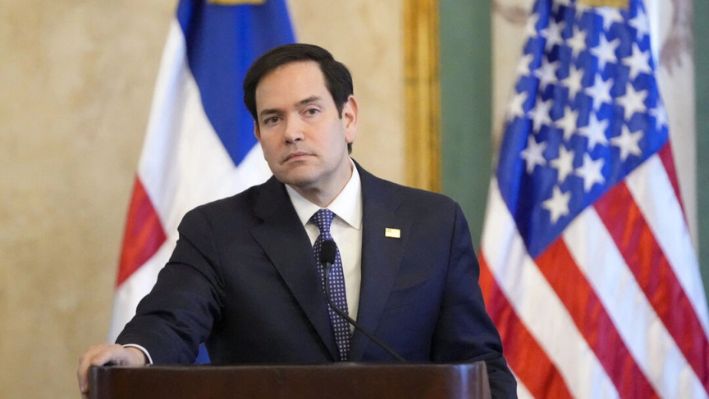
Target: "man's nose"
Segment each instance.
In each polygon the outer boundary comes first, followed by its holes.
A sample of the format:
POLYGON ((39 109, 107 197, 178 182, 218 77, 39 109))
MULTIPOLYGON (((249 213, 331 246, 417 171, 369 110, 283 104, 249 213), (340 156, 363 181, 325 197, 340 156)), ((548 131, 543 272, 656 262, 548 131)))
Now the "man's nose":
POLYGON ((303 139, 304 135, 304 126, 302 122, 299 118, 292 116, 287 118, 286 122, 285 133, 285 138, 286 142, 291 143, 299 141, 303 139))

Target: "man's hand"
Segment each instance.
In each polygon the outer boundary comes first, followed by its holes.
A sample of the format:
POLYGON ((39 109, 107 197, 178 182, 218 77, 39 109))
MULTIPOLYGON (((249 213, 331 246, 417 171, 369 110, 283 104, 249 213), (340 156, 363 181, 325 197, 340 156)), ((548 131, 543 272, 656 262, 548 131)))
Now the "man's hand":
POLYGON ((141 366, 147 363, 145 356, 139 349, 131 347, 126 347, 116 344, 101 344, 89 348, 80 358, 77 373, 78 382, 82 395, 88 395, 88 369, 92 366, 102 366, 110 363, 115 365, 126 366, 141 366))

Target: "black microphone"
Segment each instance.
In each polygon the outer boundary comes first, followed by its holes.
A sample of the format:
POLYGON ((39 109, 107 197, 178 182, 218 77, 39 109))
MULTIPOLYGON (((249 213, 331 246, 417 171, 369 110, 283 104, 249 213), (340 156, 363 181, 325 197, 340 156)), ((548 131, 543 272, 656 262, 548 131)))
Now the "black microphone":
POLYGON ((330 296, 329 277, 329 271, 331 267, 335 262, 337 251, 336 243, 330 239, 322 242, 319 262, 324 266, 325 278, 326 299, 331 308, 340 316, 362 333, 373 342, 388 353, 391 356, 401 362, 405 362, 407 361, 386 344, 359 326, 357 322, 351 318, 334 304, 330 296))

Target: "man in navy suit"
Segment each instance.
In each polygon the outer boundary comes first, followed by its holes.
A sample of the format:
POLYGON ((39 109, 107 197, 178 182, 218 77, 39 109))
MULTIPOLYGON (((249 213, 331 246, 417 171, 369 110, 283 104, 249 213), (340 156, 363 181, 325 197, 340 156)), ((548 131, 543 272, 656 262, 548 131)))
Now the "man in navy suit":
POLYGON ((274 177, 234 196, 195 208, 186 215, 178 228, 180 235, 175 251, 150 294, 141 301, 134 319, 128 323, 115 344, 91 347, 82 357, 78 377, 84 393, 88 366, 115 363, 129 365, 194 362, 199 344, 205 341, 214 364, 259 363, 317 363, 347 360, 361 362, 391 362, 391 355, 333 312, 325 297, 323 275, 328 272, 335 306, 409 362, 451 362, 486 361, 494 397, 515 397, 516 383, 505 363, 498 334, 486 312, 477 282, 479 271, 466 221, 458 204, 444 196, 401 186, 372 176, 348 156, 356 134, 358 109, 349 72, 323 48, 296 43, 274 49, 255 62, 244 80, 245 102, 255 120, 255 132, 274 177), (326 273, 317 259, 322 241, 331 238, 336 244, 336 260, 326 273))

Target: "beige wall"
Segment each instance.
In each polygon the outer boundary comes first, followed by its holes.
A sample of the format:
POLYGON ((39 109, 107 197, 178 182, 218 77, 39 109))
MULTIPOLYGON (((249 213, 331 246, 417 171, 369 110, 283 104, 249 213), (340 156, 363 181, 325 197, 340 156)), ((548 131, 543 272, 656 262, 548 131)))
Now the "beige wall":
POLYGON ((351 69, 355 85, 355 94, 360 100, 360 119, 359 133, 354 146, 353 156, 372 171, 383 177, 404 183, 404 108, 402 0, 387 1, 363 0, 334 2, 325 0, 290 0, 289 4, 296 31, 297 40, 317 44, 329 49, 351 69))
MULTIPOLYGON (((78 397, 74 376, 77 358, 87 344, 104 340, 108 329, 112 291, 126 209, 145 130, 158 63, 176 1, 148 2, 133 0, 102 1, 98 0, 26 1, 0 0, 0 235, 0 360, 0 398, 43 398, 78 397)), ((296 0, 290 6, 299 39, 324 45, 351 67, 361 105, 360 135, 355 145, 355 157, 372 170, 393 180, 403 180, 403 91, 401 43, 401 1, 360 0, 339 3, 326 0, 296 0)))

